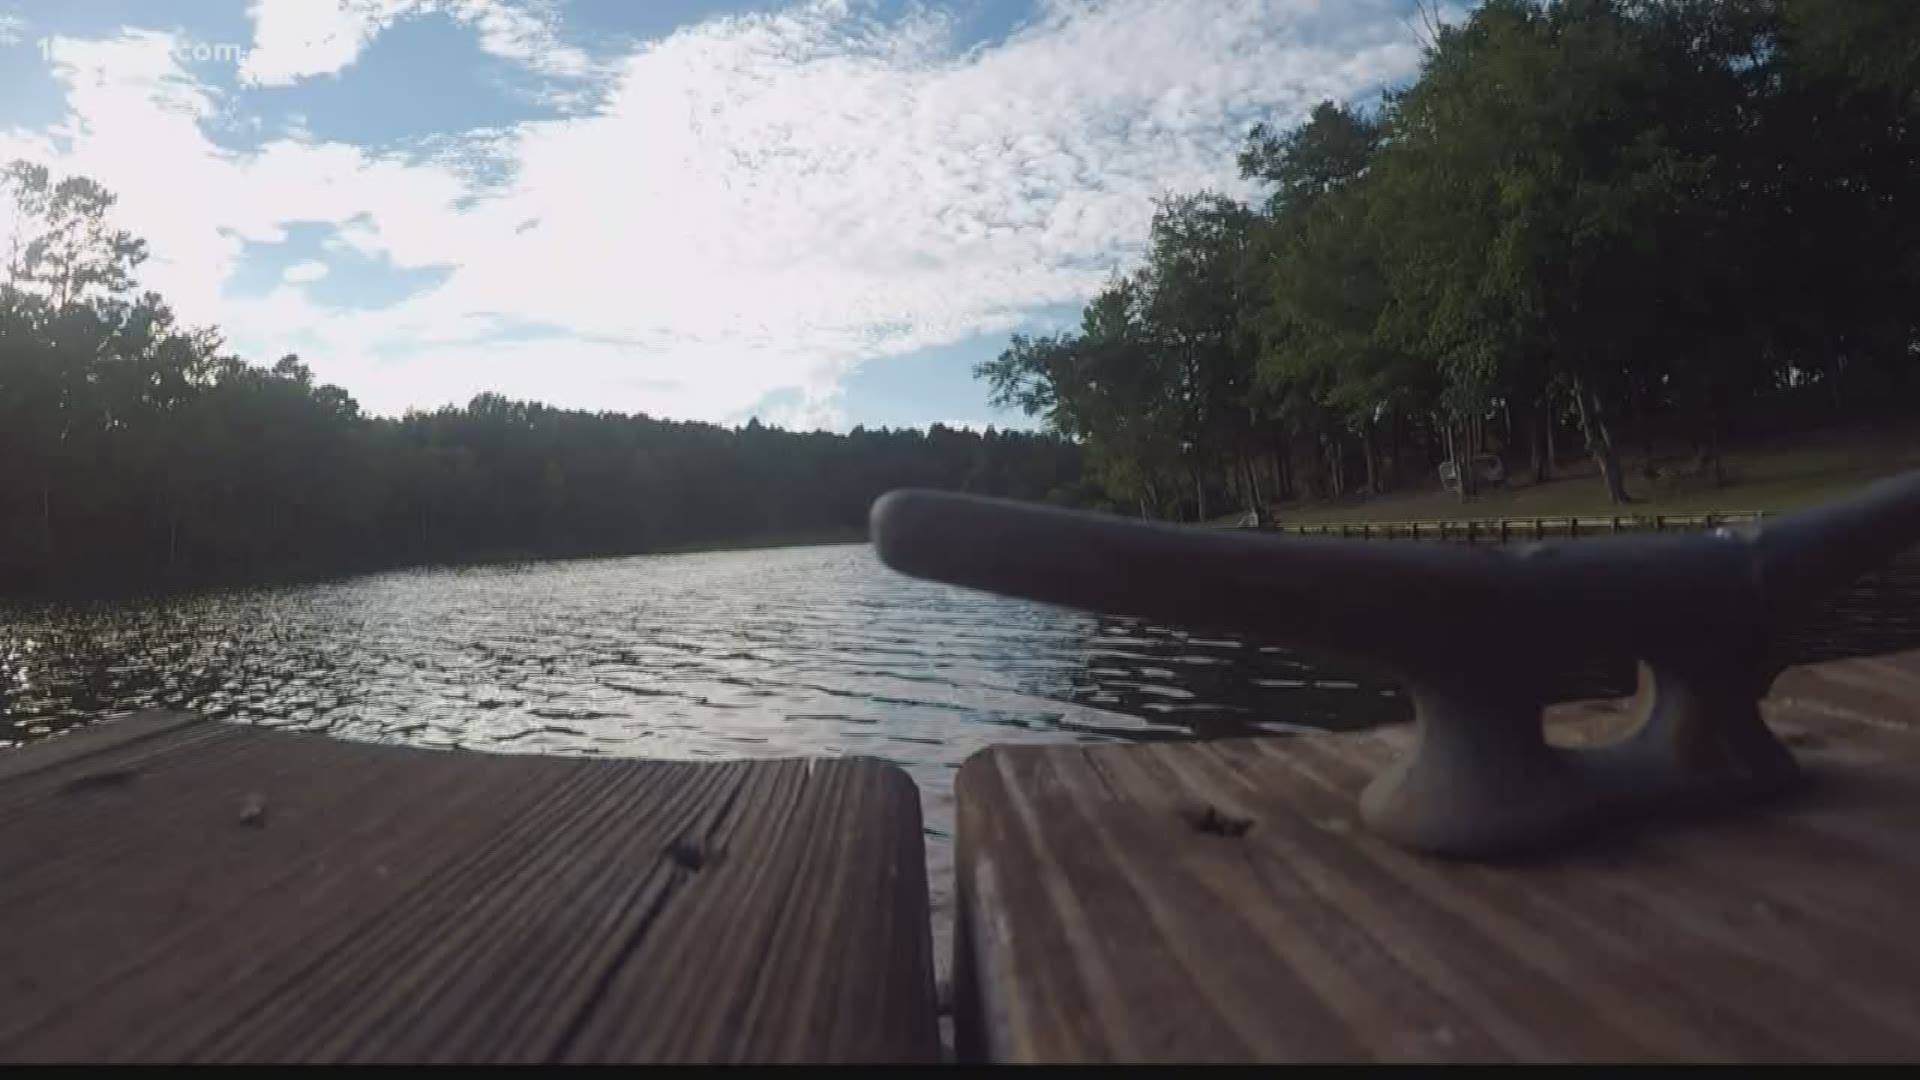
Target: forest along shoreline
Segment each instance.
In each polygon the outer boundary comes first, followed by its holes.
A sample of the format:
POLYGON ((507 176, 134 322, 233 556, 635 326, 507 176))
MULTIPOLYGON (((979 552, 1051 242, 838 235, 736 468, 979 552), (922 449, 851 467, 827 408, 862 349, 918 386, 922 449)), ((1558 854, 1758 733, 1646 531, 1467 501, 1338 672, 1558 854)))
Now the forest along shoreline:
POLYGON ((1920 104, 1920 5, 1903 0, 1489 0, 1450 26, 1427 21, 1418 75, 1369 104, 1332 102, 1253 125, 1231 161, 1250 197, 1187 190, 1142 208, 1140 260, 1091 295, 1076 329, 1013 336, 1004 352, 975 366, 993 406, 1022 413, 1035 430, 921 428, 802 432, 553 407, 483 392, 465 405, 380 418, 292 354, 262 366, 228 352, 218 328, 187 325, 138 279, 147 244, 113 225, 114 193, 23 159, 0 169, 0 216, 12 231, 0 302, 0 596, 259 581, 492 558, 600 556, 758 543, 758 538, 863 530, 872 500, 895 487, 939 488, 1186 522, 1465 517, 1785 508, 1823 499, 1914 459, 1911 423, 1920 392, 1920 104), (1876 424, 1901 433, 1875 466, 1742 462, 1779 439, 1876 424), (1433 500, 1445 472, 1456 511, 1391 505, 1433 500), (1501 507, 1540 498, 1579 505, 1501 507))

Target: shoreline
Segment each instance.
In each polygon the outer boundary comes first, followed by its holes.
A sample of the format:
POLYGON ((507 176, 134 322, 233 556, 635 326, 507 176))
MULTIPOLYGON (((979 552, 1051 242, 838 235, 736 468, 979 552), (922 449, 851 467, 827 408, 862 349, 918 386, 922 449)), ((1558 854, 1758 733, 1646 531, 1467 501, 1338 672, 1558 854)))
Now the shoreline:
POLYGON ((458 558, 439 558, 320 567, 292 567, 265 573, 189 574, 169 578, 105 580, 93 574, 82 584, 79 574, 63 576, 44 588, 23 590, 0 588, 0 609, 66 603, 121 603, 236 590, 283 588, 388 573, 421 570, 452 570, 531 563, 633 558, 648 556, 748 551, 867 543, 866 531, 848 529, 694 541, 643 550, 558 552, 489 551, 458 558))

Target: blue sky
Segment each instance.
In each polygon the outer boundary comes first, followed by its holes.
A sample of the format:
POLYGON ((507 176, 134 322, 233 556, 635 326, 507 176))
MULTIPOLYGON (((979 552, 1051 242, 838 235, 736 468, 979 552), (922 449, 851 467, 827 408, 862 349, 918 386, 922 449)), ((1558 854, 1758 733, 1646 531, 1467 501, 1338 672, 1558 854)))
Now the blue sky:
POLYGON ((154 252, 142 275, 191 323, 219 325, 233 350, 262 364, 293 351, 376 413, 462 402, 484 389, 568 406, 737 423, 752 417, 789 426, 1026 423, 991 409, 969 370, 1017 332, 1060 328, 1111 273, 1136 261, 1156 195, 1208 187, 1239 193, 1233 151, 1253 121, 1292 122, 1320 99, 1364 100, 1412 75, 1419 55, 1407 0, 381 0, 0 0, 0 160, 24 157, 100 180, 121 196, 117 214, 154 252))

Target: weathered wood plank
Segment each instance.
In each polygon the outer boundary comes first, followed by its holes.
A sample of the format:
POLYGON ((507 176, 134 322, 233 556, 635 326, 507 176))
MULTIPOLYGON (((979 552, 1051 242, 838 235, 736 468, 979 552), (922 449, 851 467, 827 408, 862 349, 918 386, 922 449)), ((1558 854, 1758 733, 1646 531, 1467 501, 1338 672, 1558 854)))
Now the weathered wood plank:
POLYGON ((0 1060, 930 1060, 938 1057, 918 793, 901 770, 872 760, 697 763, 595 760, 428 751, 151 718, 52 741, 0 761, 0 1060))
MULTIPOLYGON (((957 780, 957 1040, 962 1057, 1000 1061, 1177 1060, 1599 1060, 1907 1059, 1920 1052, 1920 948, 1907 925, 1920 867, 1920 654, 1820 665, 1783 676, 1766 708, 1769 721, 1798 752, 1812 780, 1802 794, 1771 809, 1694 818, 1667 829, 1596 838, 1556 856, 1491 865, 1422 858, 1376 839, 1356 821, 1355 795, 1368 778, 1408 747, 1408 727, 1353 734, 1137 745, 995 748, 971 758, 957 780)), ((1594 742, 1620 734, 1627 713, 1605 705, 1556 709, 1549 724, 1556 742, 1594 742)))
POLYGON ((110 750, 120 750, 130 744, 169 735, 200 722, 201 717, 185 713, 154 710, 137 713, 109 722, 90 725, 66 732, 45 742, 35 744, 27 751, 0 754, 0 781, 11 780, 35 772, 77 762, 84 758, 110 750))

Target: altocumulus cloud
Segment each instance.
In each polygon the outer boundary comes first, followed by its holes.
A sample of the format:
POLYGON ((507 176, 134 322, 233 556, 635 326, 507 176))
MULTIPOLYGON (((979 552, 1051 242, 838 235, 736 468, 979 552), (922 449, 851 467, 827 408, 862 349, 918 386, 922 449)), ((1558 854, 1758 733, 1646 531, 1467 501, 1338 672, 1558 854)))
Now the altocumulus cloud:
POLYGON ((245 83, 261 86, 285 86, 313 76, 336 74, 349 66, 378 35, 403 20, 442 13, 475 31, 483 51, 558 76, 585 76, 593 66, 584 51, 561 41, 557 16, 549 4, 522 1, 523 7, 504 0, 252 0, 249 12, 256 36, 239 73, 245 83))
POLYGON ((803 407, 775 420, 835 423, 835 387, 857 364, 1020 326, 1043 307, 1082 300, 1139 251, 1156 194, 1209 187, 1237 192, 1233 152, 1252 121, 1295 119, 1320 98, 1355 99, 1413 74, 1418 40, 1390 0, 1125 0, 1046 3, 1005 39, 969 45, 939 8, 883 18, 870 4, 823 1, 699 23, 614 56, 568 47, 558 9, 485 0, 262 0, 250 8, 255 34, 238 89, 209 88, 175 60, 169 34, 129 29, 108 40, 62 40, 52 54, 68 114, 51 130, 0 132, 0 154, 25 153, 98 178, 122 194, 124 223, 153 241, 148 276, 191 319, 220 323, 256 359, 295 349, 377 412, 463 400, 483 388, 579 407, 637 409, 676 417, 735 419, 771 391, 797 389, 803 407), (302 132, 238 147, 209 133, 247 104, 247 87, 352 77, 355 58, 388 27, 435 12, 450 17, 486 50, 550 81, 566 107, 550 118, 382 150, 316 140, 302 132), (235 297, 225 287, 252 243, 275 243, 296 222, 331 226, 330 248, 404 269, 434 269, 431 286, 383 306, 325 306, 301 287, 322 272, 296 266, 266 295, 235 297))
POLYGON ((282 273, 282 280, 292 284, 306 284, 320 280, 328 274, 329 268, 326 264, 317 260, 306 260, 287 266, 282 273))

